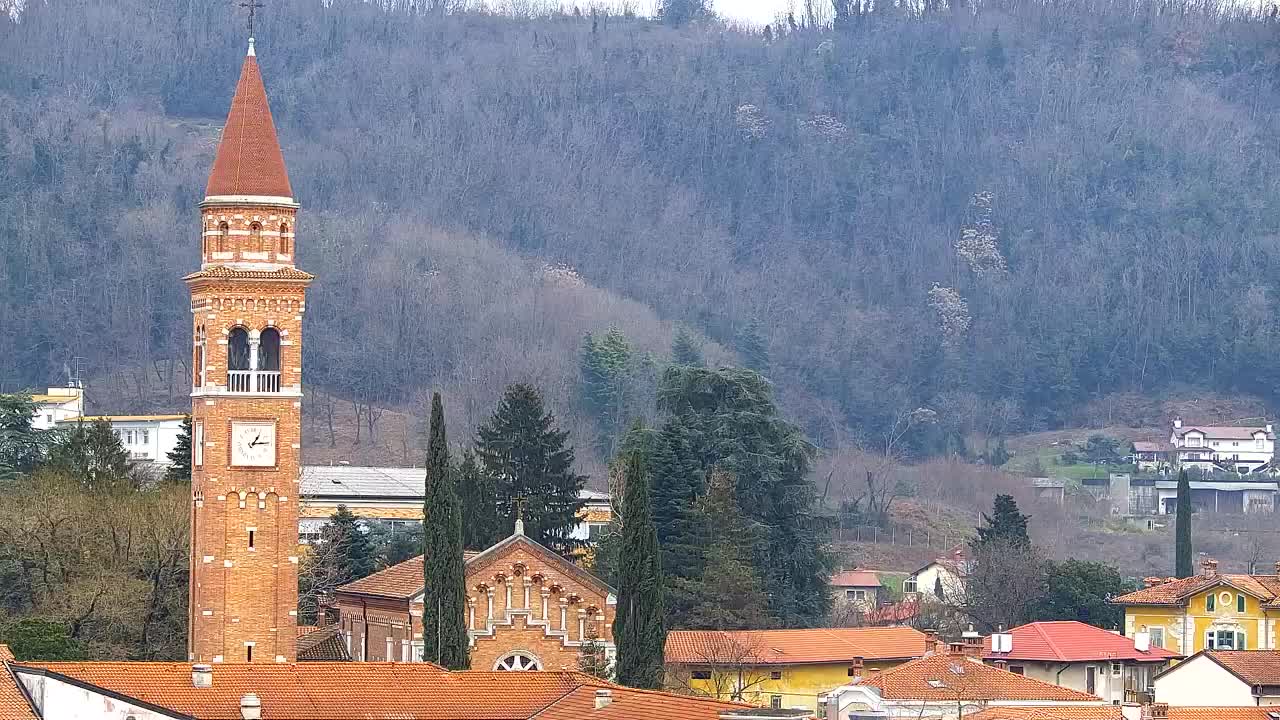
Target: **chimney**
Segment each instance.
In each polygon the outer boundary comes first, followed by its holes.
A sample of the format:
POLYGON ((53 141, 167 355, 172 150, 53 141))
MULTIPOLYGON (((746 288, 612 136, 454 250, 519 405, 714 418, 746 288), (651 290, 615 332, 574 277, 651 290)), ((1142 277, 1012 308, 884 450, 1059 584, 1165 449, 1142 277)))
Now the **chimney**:
POLYGON ((1150 711, 1148 717, 1151 720, 1167 720, 1169 705, 1166 703, 1153 703, 1150 707, 1150 711))
POLYGON ((208 688, 212 686, 212 666, 208 664, 194 664, 192 667, 192 685, 196 688, 208 688))
MULTIPOLYGON (((1143 588, 1149 588, 1158 586, 1164 583, 1163 578, 1155 576, 1143 577, 1143 588)), ((1277 567, 1280 568, 1280 563, 1277 563, 1277 567)))
MULTIPOLYGON (((924 651, 923 656, 931 656, 937 652, 938 638, 937 629, 927 628, 922 630, 925 636, 924 651)), ((1276 567, 1280 568, 1280 562, 1278 562, 1276 567)), ((1279 569, 1277 574, 1280 574, 1279 569)))
POLYGON ((1275 562, 1275 574, 1280 577, 1280 561, 1275 562))
POLYGON ((1206 577, 1213 577, 1217 575, 1217 569, 1218 563, 1215 559, 1206 557, 1201 562, 1201 574, 1206 577))
POLYGON ((261 702, 257 695, 253 693, 245 693, 240 700, 240 711, 242 720, 261 720, 262 715, 261 702))
POLYGON ((1266 423, 1264 428, 1268 436, 1274 432, 1272 423, 1266 423))
POLYGON ((855 678, 855 682, 861 679, 864 669, 864 658, 860 656, 855 656, 852 660, 849 670, 849 676, 855 678))
POLYGON ((1174 418, 1173 425, 1174 429, 1181 429, 1183 424, 1180 416, 1174 418))
POLYGON ((597 711, 604 708, 612 703, 612 697, 611 690, 606 688, 596 689, 595 696, 594 706, 597 711))
POLYGON ((968 658, 973 659, 980 659, 983 651, 983 645, 981 635, 974 630, 971 624, 968 629, 962 633, 963 654, 968 658))

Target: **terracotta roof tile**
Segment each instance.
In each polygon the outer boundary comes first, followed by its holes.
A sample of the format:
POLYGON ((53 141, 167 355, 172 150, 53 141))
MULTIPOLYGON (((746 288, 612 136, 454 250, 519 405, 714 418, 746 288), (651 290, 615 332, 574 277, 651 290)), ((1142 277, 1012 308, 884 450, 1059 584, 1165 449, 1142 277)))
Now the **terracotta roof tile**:
POLYGON ((880 587, 881 585, 877 573, 873 571, 856 569, 844 571, 837 573, 831 577, 829 584, 838 587, 880 587))
POLYGON ((1099 700, 1096 696, 1047 683, 986 665, 959 655, 939 654, 909 662, 862 681, 862 685, 879 688, 882 697, 889 699, 918 700, 957 700, 957 695, 966 700, 1028 700, 1088 701, 1099 700))
POLYGON ((771 665, 848 662, 859 656, 867 660, 900 659, 920 657, 925 649, 925 635, 917 630, 905 627, 886 628, 820 628, 789 630, 723 631, 678 630, 669 632, 665 647, 666 662, 681 664, 704 664, 726 660, 746 664, 771 665))
MULTIPOLYGON (((424 577, 423 556, 419 555, 337 588, 338 592, 359 594, 401 599, 410 599, 424 590, 424 577)), ((464 560, 468 561, 477 556, 476 552, 464 551, 464 560)))
POLYGON ((1152 587, 1143 588, 1112 599, 1111 603, 1117 605, 1167 605, 1182 606, 1193 596, 1214 585, 1223 584, 1232 586, 1255 596, 1265 604, 1272 604, 1280 602, 1280 577, 1273 575, 1217 574, 1212 576, 1198 575, 1186 578, 1171 580, 1152 587))
POLYGON ((885 605, 867 611, 864 615, 865 621, 871 624, 886 625, 903 623, 918 616, 920 611, 920 602, 913 600, 906 600, 885 605))
POLYGON ((1122 707, 1111 705, 1109 706, 1070 706, 1048 707, 1024 707, 1012 706, 987 709, 971 715, 966 715, 965 720, 1123 720, 1122 707))
POLYGON ((589 713, 593 720, 715 720, 721 710, 744 706, 734 703, 625 688, 574 672, 450 672, 428 663, 307 663, 273 664, 215 663, 211 688, 193 688, 189 663, 90 662, 20 664, 16 668, 66 678, 178 713, 209 720, 240 720, 240 697, 252 691, 262 700, 263 716, 275 720, 329 720, 411 718, 418 720, 575 720, 589 713), (594 711, 595 690, 609 688, 613 703, 600 711, 594 711))
POLYGON ((223 266, 211 266, 186 276, 182 279, 188 281, 211 278, 224 279, 262 279, 273 280, 306 281, 314 279, 314 275, 296 269, 292 267, 283 267, 273 270, 245 270, 223 266))
POLYGON ((1273 707, 1258 707, 1169 707, 1168 720, 1273 720, 1271 713, 1276 711, 1273 707))
POLYGON ((991 653, 991 637, 984 638, 984 658, 990 660, 1028 660, 1054 662, 1073 662, 1129 660, 1161 662, 1181 656, 1164 649, 1153 647, 1148 652, 1139 652, 1136 648, 1133 639, 1077 621, 1048 621, 1031 623, 1014 628, 1008 632, 1013 636, 1012 652, 1006 653, 991 653))
POLYGON ((299 633, 296 646, 296 655, 299 661, 349 661, 351 658, 341 634, 339 625, 335 624, 320 628, 311 627, 308 633, 299 633))
POLYGON ((255 56, 249 55, 245 59, 208 181, 206 196, 270 196, 291 198, 293 194, 271 114, 261 74, 255 56))
POLYGON ((7 663, 13 660, 14 656, 7 645, 0 643, 0 720, 38 720, 25 696, 7 667, 7 663))
POLYGON ((1199 432, 1209 439, 1250 440, 1257 433, 1261 433, 1274 440, 1274 433, 1268 433, 1265 427, 1255 426, 1185 426, 1174 430, 1173 434, 1177 436, 1183 436, 1191 432, 1199 432))
POLYGON ((1233 673, 1250 685, 1280 685, 1280 650, 1219 650, 1217 651, 1203 651, 1203 654, 1233 673))

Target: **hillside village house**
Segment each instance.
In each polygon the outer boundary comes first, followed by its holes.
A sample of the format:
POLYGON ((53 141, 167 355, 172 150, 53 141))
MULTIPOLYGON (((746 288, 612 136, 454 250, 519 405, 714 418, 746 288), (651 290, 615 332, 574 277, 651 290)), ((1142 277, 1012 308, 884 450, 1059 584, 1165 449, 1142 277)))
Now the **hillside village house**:
POLYGON ((665 648, 665 662, 668 673, 668 688, 725 699, 741 699, 763 707, 817 709, 822 695, 861 673, 886 670, 923 655, 935 646, 937 638, 908 627, 888 628, 820 628, 785 630, 747 630, 741 631, 669 630, 665 648))
POLYGON ((1218 574, 1216 560, 1206 559, 1201 562, 1200 574, 1184 579, 1145 577, 1143 588, 1115 598, 1110 602, 1125 607, 1125 636, 1136 639, 1140 633, 1146 633, 1151 645, 1186 656, 1208 649, 1216 650, 1277 649, 1276 623, 1280 616, 1280 562, 1274 575, 1218 574))
MULTIPOLYGON (((617 602, 611 587, 524 534, 519 520, 514 534, 480 553, 467 555, 465 565, 468 610, 466 622, 471 642, 471 668, 478 670, 548 670, 577 669, 584 644, 597 643, 608 659, 613 657, 612 625, 617 602)), ((350 656, 353 660, 422 662, 423 558, 419 556, 338 588, 334 596, 340 630, 350 656)))
POLYGON ((829 584, 832 590, 833 598, 838 602, 844 602, 863 610, 868 610, 878 607, 882 588, 878 574, 872 570, 852 569, 838 572, 832 575, 829 584))
POLYGON ((968 547, 964 544, 958 544, 939 557, 912 573, 903 583, 903 594, 907 600, 923 599, 945 602, 947 597, 955 597, 964 592, 964 579, 970 569, 970 561, 968 557, 968 547), (940 589, 943 596, 937 595, 940 589))
POLYGON ((1232 426, 1184 425, 1181 418, 1175 418, 1170 439, 1171 451, 1175 462, 1183 467, 1195 467, 1207 470, 1221 470, 1246 474, 1270 469, 1274 453, 1275 434, 1270 423, 1262 427, 1232 426))
POLYGON ((88 423, 103 420, 109 423, 114 433, 128 453, 131 460, 165 466, 169 465, 168 454, 176 448, 182 432, 185 415, 171 414, 167 415, 137 415, 85 416, 60 421, 57 426, 61 428, 70 428, 81 422, 88 423))
MULTIPOLYGON (((425 468, 305 465, 301 468, 299 536, 303 544, 319 539, 322 529, 340 505, 344 505, 357 517, 380 524, 394 533, 399 529, 421 526, 425 486, 425 468)), ((594 542, 605 532, 612 517, 611 501, 608 493, 584 489, 580 496, 586 505, 579 525, 572 533, 572 537, 594 542)))
POLYGON ((1280 709, 1280 651, 1271 650, 1221 651, 1206 650, 1198 653, 1159 675, 1154 680, 1155 698, 1158 702, 1183 706, 1265 706, 1280 709))
POLYGON ((84 411, 84 402, 83 389, 76 387, 62 387, 58 388, 48 388, 47 393, 33 394, 31 398, 36 407, 32 420, 33 427, 38 430, 52 429, 60 422, 82 416, 84 411))
POLYGON ((1044 682, 983 663, 980 658, 982 647, 980 643, 970 642, 952 644, 948 649, 880 673, 862 672, 850 683, 831 690, 824 700, 824 716, 830 720, 897 718, 952 720, 968 717, 984 709, 1005 706, 1032 706, 1044 708, 1073 707, 1099 708, 1106 705, 1101 698, 1084 692, 1044 682))
POLYGON ((1114 703, 1152 701, 1149 692, 1154 677, 1180 656, 1164 648, 1152 647, 1146 637, 1135 640, 1107 630, 1076 621, 1048 621, 1029 623, 984 639, 984 662, 1042 681, 1095 695, 1114 703))

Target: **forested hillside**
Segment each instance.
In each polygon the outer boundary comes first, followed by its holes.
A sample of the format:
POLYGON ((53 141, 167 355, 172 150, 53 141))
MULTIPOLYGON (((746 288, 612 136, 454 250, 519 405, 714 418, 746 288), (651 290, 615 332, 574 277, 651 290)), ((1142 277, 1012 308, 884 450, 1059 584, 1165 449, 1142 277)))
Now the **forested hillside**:
MULTIPOLYGON (((562 416, 586 414, 579 364, 583 336, 617 326, 642 355, 667 356, 675 324, 692 328, 712 360, 764 366, 789 414, 822 444, 850 435, 872 441, 917 407, 937 411, 937 431, 909 437, 916 453, 937 450, 975 428, 995 434, 1063 425, 1075 406, 1099 394, 1186 384, 1274 397, 1280 380, 1278 205, 1280 23, 1173 3, 1108 1, 989 2, 957 11, 842 10, 834 27, 783 26, 749 34, 704 21, 676 29, 645 19, 570 14, 529 17, 421 10, 411 2, 276 0, 261 14, 258 49, 302 214, 299 263, 320 277, 308 302, 308 380, 340 393, 390 405, 409 404, 430 386, 486 409, 510 380, 539 383, 562 416)), ((244 24, 232 3, 200 0, 30 1, 17 21, 0 17, 0 380, 10 387, 58 380, 71 356, 87 357, 90 376, 103 377, 189 356, 189 322, 181 276, 197 265, 196 209, 244 49, 244 24)))

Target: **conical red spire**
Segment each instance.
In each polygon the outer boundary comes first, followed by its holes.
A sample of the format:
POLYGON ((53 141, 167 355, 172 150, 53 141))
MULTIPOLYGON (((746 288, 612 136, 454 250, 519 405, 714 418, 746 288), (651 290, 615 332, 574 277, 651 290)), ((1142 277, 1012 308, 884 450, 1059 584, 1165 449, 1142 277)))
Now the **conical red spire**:
POLYGON ((256 61, 252 40, 249 47, 207 185, 206 197, 223 196, 268 196, 280 198, 292 198, 292 191, 283 157, 278 141, 260 71, 256 61))

